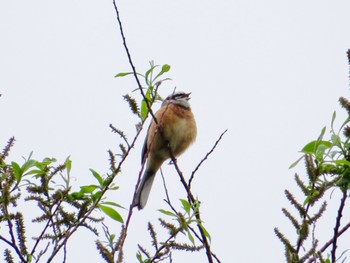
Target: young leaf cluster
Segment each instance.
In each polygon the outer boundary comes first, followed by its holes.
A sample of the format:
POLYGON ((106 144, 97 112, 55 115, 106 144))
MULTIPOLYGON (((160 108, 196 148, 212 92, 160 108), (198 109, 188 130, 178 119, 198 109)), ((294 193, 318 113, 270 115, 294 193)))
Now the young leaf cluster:
MULTIPOLYGON (((302 179, 297 173, 295 176, 295 180, 305 199, 299 202, 289 190, 285 190, 285 196, 297 213, 296 214, 285 208, 282 209, 283 214, 287 217, 296 231, 297 237, 294 242, 287 238, 277 227, 274 232, 284 245, 286 260, 289 263, 295 263, 310 262, 307 260, 314 260, 311 262, 334 262, 337 257, 336 252, 338 238, 343 232, 340 227, 342 214, 348 194, 350 186, 350 126, 349 128, 350 117, 347 117, 338 130, 335 129, 336 112, 334 112, 332 118, 329 138, 325 138, 326 131, 326 127, 322 129, 321 133, 317 140, 314 140, 305 145, 301 151, 304 155, 289 167, 291 168, 295 167, 304 158, 306 169, 306 178, 302 179), (337 215, 335 215, 336 222, 331 240, 321 247, 315 233, 315 227, 319 219, 323 217, 327 207, 327 203, 323 198, 326 192, 340 191, 342 194, 337 215), (325 259, 325 250, 330 249, 331 258, 325 259), (307 249, 305 244, 308 240, 310 245, 307 249)), ((348 100, 344 98, 340 98, 340 104, 350 114, 350 104, 348 100)))
POLYGON ((83 227, 90 230, 93 234, 97 235, 98 231, 94 225, 103 220, 91 214, 98 209, 117 221, 122 222, 124 221, 115 208, 120 208, 118 204, 103 199, 103 191, 119 189, 109 184, 107 179, 103 179, 95 170, 90 171, 99 184, 82 186, 79 192, 72 192, 70 183, 72 162, 68 157, 63 164, 55 165, 57 159, 51 158, 45 158, 41 161, 33 159, 32 154, 21 163, 13 161, 9 163, 5 161, 14 142, 14 138, 11 138, 0 155, 0 227, 4 230, 0 234, 0 242, 4 242, 7 246, 3 253, 5 262, 14 262, 14 260, 24 262, 51 262, 62 249, 65 258, 66 252, 65 247, 68 239, 78 228, 83 227), (33 229, 39 229, 34 236, 28 237, 26 231, 28 226, 23 223, 29 220, 37 226, 33 229), (30 213, 25 212, 30 209, 30 213))
MULTIPOLYGON (((144 89, 142 102, 141 103, 141 108, 139 109, 135 99, 128 95, 125 95, 124 98, 129 104, 130 108, 135 115, 139 116, 143 121, 146 118, 151 108, 153 103, 157 100, 162 100, 158 93, 158 89, 161 84, 165 81, 170 80, 170 78, 160 78, 170 70, 171 66, 167 64, 162 65, 164 66, 155 65, 153 61, 149 61, 150 67, 145 73, 146 74, 136 73, 136 74, 143 79, 144 85, 143 83, 142 89, 144 89)), ((135 74, 133 72, 126 72, 122 73, 118 73, 115 77, 122 77, 135 74)), ((140 90, 138 88, 133 91, 140 90)))

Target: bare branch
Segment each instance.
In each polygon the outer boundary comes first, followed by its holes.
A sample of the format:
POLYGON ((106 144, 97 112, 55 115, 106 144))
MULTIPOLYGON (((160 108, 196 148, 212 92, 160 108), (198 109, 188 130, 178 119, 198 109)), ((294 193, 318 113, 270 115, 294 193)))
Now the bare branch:
POLYGON ((143 98, 152 117, 155 121, 157 124, 157 121, 152 110, 148 101, 143 91, 142 86, 138 77, 136 69, 132 60, 131 55, 129 51, 129 49, 127 45, 122 24, 120 17, 119 11, 117 6, 115 0, 113 0, 113 3, 115 10, 120 31, 121 37, 122 35, 123 45, 124 46, 128 59, 129 63, 132 69, 133 75, 137 83, 139 91, 140 91, 141 95, 143 98))
POLYGON ((208 158, 210 154, 214 151, 218 144, 221 140, 223 136, 228 130, 227 129, 223 132, 222 132, 218 139, 215 143, 213 147, 211 149, 205 156, 198 164, 192 173, 188 183, 189 190, 191 188, 191 184, 194 178, 195 173, 196 173, 204 161, 208 158))
POLYGON ((345 188, 343 191, 343 195, 341 199, 340 206, 338 210, 338 212, 336 220, 336 224, 334 228, 334 232, 332 245, 332 249, 331 254, 332 262, 336 262, 336 257, 337 241, 339 233, 340 223, 342 215, 346 200, 347 196, 347 191, 345 188))

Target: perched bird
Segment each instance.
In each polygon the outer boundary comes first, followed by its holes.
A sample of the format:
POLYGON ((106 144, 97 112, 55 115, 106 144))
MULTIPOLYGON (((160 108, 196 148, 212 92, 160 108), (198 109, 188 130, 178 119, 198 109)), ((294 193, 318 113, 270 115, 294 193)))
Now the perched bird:
POLYGON ((171 157, 169 147, 174 157, 181 155, 195 140, 197 133, 196 123, 189 103, 190 95, 192 93, 177 92, 170 95, 164 100, 160 109, 155 113, 156 123, 153 119, 149 127, 142 151, 142 164, 144 164, 147 158, 147 164, 140 184, 137 190, 136 197, 133 205, 138 207, 139 210, 144 208, 147 202, 154 179, 157 172, 163 163, 165 161, 171 157))

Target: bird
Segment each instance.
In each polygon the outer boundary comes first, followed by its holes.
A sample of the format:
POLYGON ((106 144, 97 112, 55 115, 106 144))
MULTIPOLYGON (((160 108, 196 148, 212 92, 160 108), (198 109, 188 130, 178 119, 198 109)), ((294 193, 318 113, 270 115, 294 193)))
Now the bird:
POLYGON ((135 198, 133 203, 133 207, 137 207, 140 210, 144 208, 147 202, 154 179, 163 162, 172 157, 171 155, 176 158, 184 152, 195 141, 197 134, 197 129, 196 122, 189 103, 191 93, 179 92, 172 92, 162 103, 161 107, 154 115, 156 121, 153 119, 148 129, 141 155, 142 163, 143 165, 147 161, 146 168, 136 193, 135 198))

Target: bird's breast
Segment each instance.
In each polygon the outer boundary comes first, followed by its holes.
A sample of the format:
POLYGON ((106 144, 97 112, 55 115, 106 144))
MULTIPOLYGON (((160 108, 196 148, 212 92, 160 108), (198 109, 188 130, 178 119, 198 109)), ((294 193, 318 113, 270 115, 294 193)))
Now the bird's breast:
POLYGON ((180 106, 174 105, 169 112, 171 118, 168 122, 164 123, 164 129, 165 135, 169 141, 169 143, 174 155, 177 156, 181 154, 192 144, 196 137, 197 133, 197 129, 195 120, 193 114, 190 109, 186 109, 180 106))

